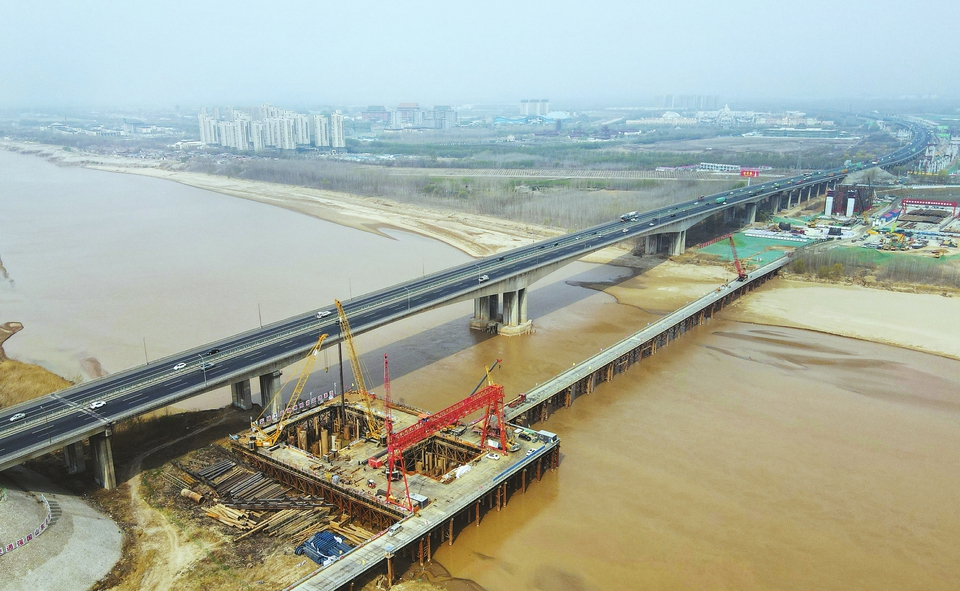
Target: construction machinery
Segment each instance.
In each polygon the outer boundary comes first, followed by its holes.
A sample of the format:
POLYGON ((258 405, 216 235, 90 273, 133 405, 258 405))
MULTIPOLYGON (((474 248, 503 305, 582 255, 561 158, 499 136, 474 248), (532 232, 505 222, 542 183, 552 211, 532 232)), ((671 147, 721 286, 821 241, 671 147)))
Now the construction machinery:
MULTIPOLYGON (((425 440, 478 411, 483 410, 483 415, 478 421, 482 421, 480 444, 481 450, 489 448, 504 450, 516 450, 518 446, 508 443, 506 419, 504 413, 504 390, 502 385, 493 383, 489 375, 490 369, 486 367, 488 384, 456 403, 435 413, 422 416, 418 422, 396 433, 393 432, 392 419, 388 418, 386 424, 387 451, 385 458, 380 455, 368 459, 368 464, 374 468, 386 464, 387 484, 387 500, 393 502, 391 494, 391 481, 403 479, 406 493, 405 508, 413 509, 406 478, 407 470, 403 454, 425 440), (496 420, 498 428, 496 439, 487 439, 488 432, 492 432, 491 419, 496 420)), ((385 389, 389 397, 389 370, 385 356, 385 389)))
MULTIPOLYGON (((271 447, 278 442, 300 399, 303 390, 319 355, 322 344, 328 335, 324 333, 320 335, 316 344, 306 358, 300 375, 292 393, 272 431, 268 433, 259 426, 258 421, 271 405, 264 401, 263 409, 257 419, 251 422, 251 437, 256 447, 271 447)), ((274 398, 281 395, 282 387, 274 394, 274 398)))
POLYGON ((474 395, 481 387, 486 380, 488 386, 494 384, 491 375, 491 371, 497 367, 502 362, 500 359, 496 359, 494 363, 489 366, 485 366, 485 375, 478 383, 475 387, 470 394, 470 396, 474 395))
POLYGON ((382 439, 383 435, 382 429, 374 414, 371 404, 371 393, 367 390, 360 361, 356 351, 353 337, 345 311, 340 301, 335 299, 335 303, 338 313, 338 318, 341 334, 341 340, 345 343, 355 382, 355 391, 359 393, 364 403, 365 416, 367 431, 367 437, 378 441, 382 439))
POLYGON ((733 237, 732 234, 729 238, 729 243, 731 248, 733 261, 736 269, 738 281, 744 281, 748 279, 748 276, 743 267, 737 253, 733 237))
MULTIPOLYGON (((391 492, 392 484, 396 470, 395 465, 398 459, 394 454, 389 452, 393 449, 393 424, 391 406, 392 400, 388 359, 387 354, 384 354, 384 382, 385 412, 384 429, 386 437, 387 449, 387 482, 386 497, 389 502, 393 502, 391 492)), ((404 506, 409 510, 413 510, 412 501, 410 495, 408 482, 405 469, 401 469, 400 471, 404 485, 405 495, 405 502, 404 506)), ((402 456, 400 459, 401 468, 403 468, 402 456)))

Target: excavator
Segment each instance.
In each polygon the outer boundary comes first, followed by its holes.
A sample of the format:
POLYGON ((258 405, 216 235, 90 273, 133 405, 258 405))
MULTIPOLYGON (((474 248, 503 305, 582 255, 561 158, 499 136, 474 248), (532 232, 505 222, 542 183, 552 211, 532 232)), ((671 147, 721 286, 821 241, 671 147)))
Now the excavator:
POLYGON ((354 377, 356 390, 360 394, 365 406, 365 416, 367 431, 367 438, 380 441, 384 438, 385 434, 381 425, 375 416, 370 402, 371 394, 366 388, 360 361, 356 351, 353 337, 345 311, 340 301, 335 299, 341 331, 341 336, 346 346, 354 377))
MULTIPOLYGON (((272 432, 267 432, 260 428, 256 420, 251 421, 251 433, 257 447, 271 447, 277 443, 282 435, 299 401, 304 388, 318 357, 323 342, 328 335, 324 333, 320 335, 317 343, 306 358, 299 378, 290 397, 287 402, 272 432)), ((263 411, 256 419, 259 419, 270 405, 265 403, 263 411)), ((282 389, 274 396, 279 396, 282 389)))

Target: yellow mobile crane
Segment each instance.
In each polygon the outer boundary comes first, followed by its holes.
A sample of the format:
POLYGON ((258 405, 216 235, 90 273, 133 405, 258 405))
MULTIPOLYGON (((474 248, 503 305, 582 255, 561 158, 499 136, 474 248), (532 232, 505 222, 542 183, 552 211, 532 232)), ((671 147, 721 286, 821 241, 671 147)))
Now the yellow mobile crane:
MULTIPOLYGON (((277 443, 281 436, 291 415, 299 400, 313 367, 316 362, 322 344, 328 334, 321 334, 315 346, 306 358, 301 374, 289 399, 273 431, 268 433, 261 429, 255 420, 251 422, 251 431, 255 438, 257 447, 271 447, 277 443)), ((264 414, 269 406, 265 401, 263 410, 257 419, 264 414)), ((275 396, 281 395, 279 390, 275 396)))
POLYGON ((374 415, 370 402, 370 394, 366 388, 360 363, 359 358, 356 352, 352 334, 346 314, 340 301, 335 299, 341 331, 341 337, 347 348, 348 355, 353 372, 357 390, 360 394, 365 405, 365 415, 367 427, 367 437, 377 440, 381 439, 384 434, 374 415))

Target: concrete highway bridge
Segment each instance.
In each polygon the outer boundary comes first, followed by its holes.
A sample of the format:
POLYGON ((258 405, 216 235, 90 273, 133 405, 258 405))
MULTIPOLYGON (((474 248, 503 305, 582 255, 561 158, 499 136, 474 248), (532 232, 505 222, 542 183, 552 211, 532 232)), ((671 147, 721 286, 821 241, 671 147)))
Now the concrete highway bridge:
MULTIPOLYGON (((71 472, 85 470, 84 440, 89 438, 95 479, 107 489, 116 486, 112 457, 111 436, 113 425, 219 387, 231 386, 234 405, 248 410, 251 406, 250 380, 257 378, 265 401, 280 387, 280 370, 302 358, 312 349, 321 331, 329 334, 325 346, 336 344, 340 338, 336 310, 331 305, 82 384, 16 406, 0 409, 0 470, 63 447, 71 472)), ((742 210, 748 223, 753 221, 760 206, 775 210, 812 198, 837 185, 846 171, 898 165, 917 157, 926 148, 930 135, 925 127, 911 120, 900 123, 914 131, 911 143, 871 163, 803 174, 725 192, 639 214, 480 259, 358 297, 343 303, 354 335, 436 307, 469 300, 475 301, 471 327, 505 334, 523 334, 532 326, 527 314, 528 288, 537 280, 587 254, 625 240, 644 238, 648 252, 665 247, 672 254, 682 254, 688 228, 722 211, 726 216, 742 210)))

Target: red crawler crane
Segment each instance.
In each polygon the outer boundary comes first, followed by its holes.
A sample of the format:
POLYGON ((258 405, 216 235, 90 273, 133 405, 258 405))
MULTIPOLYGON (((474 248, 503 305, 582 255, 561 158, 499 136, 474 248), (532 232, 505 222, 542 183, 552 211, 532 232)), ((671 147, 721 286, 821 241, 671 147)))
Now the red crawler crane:
POLYGON ((737 253, 734 242, 732 234, 729 238, 730 247, 732 251, 733 261, 738 275, 737 280, 740 281, 744 281, 748 279, 748 276, 743 267, 737 253))

